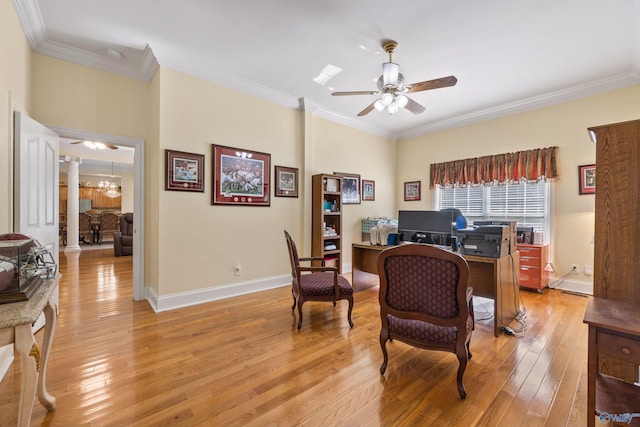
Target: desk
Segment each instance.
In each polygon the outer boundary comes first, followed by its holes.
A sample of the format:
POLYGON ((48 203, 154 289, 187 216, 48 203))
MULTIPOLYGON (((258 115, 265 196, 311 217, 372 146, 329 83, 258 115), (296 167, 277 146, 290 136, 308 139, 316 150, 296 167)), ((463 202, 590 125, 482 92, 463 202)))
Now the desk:
POLYGON ((60 273, 55 278, 44 281, 34 295, 27 301, 5 304, 0 304, 0 346, 15 344, 15 348, 20 357, 22 365, 22 379, 18 419, 18 426, 29 426, 36 392, 39 400, 48 411, 56 407, 56 399, 48 393, 46 387, 46 369, 56 323, 56 308, 53 299, 54 292, 60 281, 60 273), (33 334, 32 325, 39 317, 43 311, 46 319, 42 350, 41 353, 33 334))
POLYGON ((591 427, 595 425, 595 415, 601 415, 606 423, 616 415, 634 414, 627 424, 634 426, 640 426, 640 388, 627 381, 610 376, 600 371, 599 366, 607 369, 607 364, 599 360, 599 356, 605 356, 634 365, 635 373, 640 362, 640 306, 636 304, 594 297, 590 297, 585 313, 583 322, 589 324, 588 359, 588 386, 587 409, 587 425, 591 427))
MULTIPOLYGON (((494 303, 494 335, 499 336, 502 332, 502 328, 509 325, 517 316, 520 302, 519 289, 516 281, 519 268, 519 254, 515 253, 499 258, 493 258, 473 256, 463 256, 467 262, 470 269, 469 286, 473 287, 474 295, 492 299, 494 303)), ((379 278, 377 270, 377 258, 379 253, 390 246, 373 245, 365 242, 352 244, 352 284, 355 292, 379 285, 379 278)))

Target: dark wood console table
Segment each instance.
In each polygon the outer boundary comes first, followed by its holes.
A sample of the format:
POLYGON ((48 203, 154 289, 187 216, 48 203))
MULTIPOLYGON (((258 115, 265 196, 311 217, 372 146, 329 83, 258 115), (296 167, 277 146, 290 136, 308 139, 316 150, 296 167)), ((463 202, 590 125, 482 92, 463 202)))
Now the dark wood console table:
MULTIPOLYGON (((515 253, 499 258, 493 258, 473 256, 463 256, 467 262, 470 268, 469 286, 473 287, 475 295, 494 300, 494 335, 499 336, 502 332, 504 326, 509 326, 518 314, 520 298, 517 280, 519 269, 519 254, 515 253)), ((390 246, 373 245, 365 242, 352 244, 352 284, 355 292, 379 285, 379 278, 377 270, 377 258, 380 252, 390 246)))
POLYGON ((587 410, 587 425, 591 427, 595 426, 595 416, 599 415, 603 422, 616 421, 633 426, 640 426, 640 387, 634 385, 630 382, 610 376, 600 370, 601 364, 598 356, 606 356, 635 365, 635 371, 640 363, 640 305, 636 304, 595 297, 591 297, 587 305, 583 321, 589 325, 588 359, 588 387, 587 410))

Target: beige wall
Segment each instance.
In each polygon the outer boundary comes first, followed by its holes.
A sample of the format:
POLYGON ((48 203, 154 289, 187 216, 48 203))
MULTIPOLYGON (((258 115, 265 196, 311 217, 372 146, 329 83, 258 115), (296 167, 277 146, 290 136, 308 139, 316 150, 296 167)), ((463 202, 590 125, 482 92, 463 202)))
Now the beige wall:
POLYGON ((310 175, 333 171, 361 174, 361 178, 376 180, 376 201, 344 206, 344 263, 348 270, 351 260, 350 243, 360 239, 360 219, 369 216, 395 216, 398 209, 432 209, 432 200, 428 185, 428 163, 537 147, 560 145, 560 177, 555 194, 556 235, 552 236, 554 262, 559 271, 571 263, 592 265, 593 196, 577 196, 577 166, 594 162, 595 150, 585 135, 588 126, 638 118, 639 86, 413 139, 398 143, 285 107, 162 67, 149 84, 37 54, 31 54, 10 2, 0 1, 0 175, 0 231, 11 230, 11 178, 12 116, 9 106, 25 111, 44 124, 145 139, 145 283, 160 296, 286 275, 289 268, 282 230, 288 229, 308 254, 310 242, 310 175), (271 207, 211 206, 211 143, 271 153, 271 164, 300 168, 299 198, 271 198, 271 207), (171 149, 206 154, 205 193, 164 191, 164 149, 171 149), (422 202, 403 202, 402 182, 421 179, 423 186, 422 202), (233 276, 233 268, 238 261, 242 266, 242 276, 233 276))
MULTIPOLYGON (((375 201, 364 201, 359 204, 343 205, 342 225, 343 233, 343 266, 350 271, 351 259, 351 243, 361 241, 361 220, 368 217, 378 217, 397 218, 395 195, 398 190, 396 178, 396 142, 323 119, 314 118, 312 133, 313 137, 311 174, 337 172, 342 173, 359 174, 360 179, 375 180, 375 201)), ((311 198, 306 205, 311 207, 311 198)))
MULTIPOLYGON (((284 274, 289 270, 282 229, 298 227, 301 198, 275 198, 270 187, 271 207, 211 205, 212 183, 212 144, 216 144, 269 153, 272 165, 300 167, 301 112, 281 106, 162 67, 161 74, 160 103, 161 107, 159 140, 161 149, 170 149, 205 154, 205 193, 165 191, 161 181, 153 191, 159 191, 158 211, 147 213, 159 218, 159 294, 163 295, 247 281, 284 274), (241 263, 242 271, 241 276, 234 276, 234 265, 241 263)), ((151 167, 162 170, 164 166, 164 151, 151 167)))
POLYGON ((13 109, 29 113, 29 100, 30 90, 29 85, 31 69, 31 50, 25 37, 10 0, 0 0, 0 233, 5 233, 13 230, 13 192, 13 109))
MULTIPOLYGON (((558 166, 560 178, 554 185, 555 233, 551 238, 553 262, 558 276, 568 272, 571 264, 578 264, 582 272, 585 264, 593 266, 593 246, 591 242, 594 231, 594 195, 578 195, 578 166, 595 163, 595 145, 590 142, 586 129, 592 126, 640 118, 640 85, 625 89, 598 95, 438 133, 403 141, 398 144, 398 182, 422 180, 422 202, 404 202, 401 191, 396 194, 399 209, 433 209, 433 191, 429 189, 429 164, 433 163, 499 153, 551 146, 559 146, 559 159, 558 166)), ((586 277, 581 273, 574 279, 591 281, 591 277, 586 277)))

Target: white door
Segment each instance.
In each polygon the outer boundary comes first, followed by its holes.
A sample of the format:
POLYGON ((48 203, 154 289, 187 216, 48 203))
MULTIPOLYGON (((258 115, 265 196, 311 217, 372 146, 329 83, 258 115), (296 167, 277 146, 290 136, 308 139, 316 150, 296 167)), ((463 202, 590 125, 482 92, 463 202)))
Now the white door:
POLYGON ((58 228, 59 224, 58 211, 58 186, 59 178, 58 173, 59 139, 57 134, 24 114, 19 112, 15 112, 15 173, 14 204, 16 211, 14 215, 14 231, 32 236, 36 239, 52 253, 54 260, 58 263, 58 228))
MULTIPOLYGON (((15 112, 14 121, 14 232, 31 235, 35 238, 51 252, 56 263, 58 262, 58 178, 58 159, 59 143, 57 134, 20 112, 15 112)), ((0 381, 13 361, 13 345, 0 347, 0 381)), ((44 326, 44 315, 41 316, 33 327, 34 332, 44 326)), ((57 301, 58 296, 57 289, 54 297, 57 301)))
MULTIPOLYGON (((58 162, 59 152, 59 135, 23 113, 15 112, 14 121, 15 154, 14 185, 14 232, 30 235, 37 240, 51 252, 56 263, 59 259, 59 206, 58 202, 59 166, 58 162)), ((45 323, 42 316, 33 328, 38 329, 45 323)))

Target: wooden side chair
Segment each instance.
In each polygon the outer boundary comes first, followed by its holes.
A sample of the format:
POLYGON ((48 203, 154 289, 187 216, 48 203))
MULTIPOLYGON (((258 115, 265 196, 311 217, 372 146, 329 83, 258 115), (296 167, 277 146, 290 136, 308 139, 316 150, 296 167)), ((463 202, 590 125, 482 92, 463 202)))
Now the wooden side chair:
POLYGON ((105 235, 110 235, 113 241, 115 231, 120 231, 120 220, 119 216, 111 212, 105 212, 99 216, 99 226, 97 239, 99 244, 101 244, 103 240, 105 235))
POLYGON ((292 290, 293 300, 292 311, 298 306, 298 317, 297 330, 301 328, 303 316, 302 313, 302 306, 305 301, 330 301, 335 306, 337 300, 347 300, 349 304, 348 309, 348 322, 351 328, 354 325, 351 318, 353 306, 353 289, 351 285, 342 275, 338 274, 338 268, 324 266, 324 259, 321 257, 313 257, 299 258, 296 246, 288 232, 284 231, 290 257, 292 273, 292 290), (321 261, 322 266, 300 266, 301 261, 307 262, 314 261, 321 261))
POLYGON ((79 212, 78 232, 79 230, 78 238, 85 243, 93 244, 94 240, 94 228, 92 223, 93 219, 91 215, 90 215, 85 212, 79 212))
POLYGON ((388 361, 386 342, 394 339, 419 348, 452 352, 457 356, 459 363, 457 378, 458 393, 462 399, 466 399, 466 392, 462 380, 467 363, 471 356, 469 346, 474 323, 472 296, 473 290, 467 286, 469 275, 468 263, 460 255, 432 246, 417 244, 406 244, 387 249, 380 253, 377 263, 380 280, 379 299, 381 321, 380 342, 384 359, 380 371, 384 375, 388 361))

